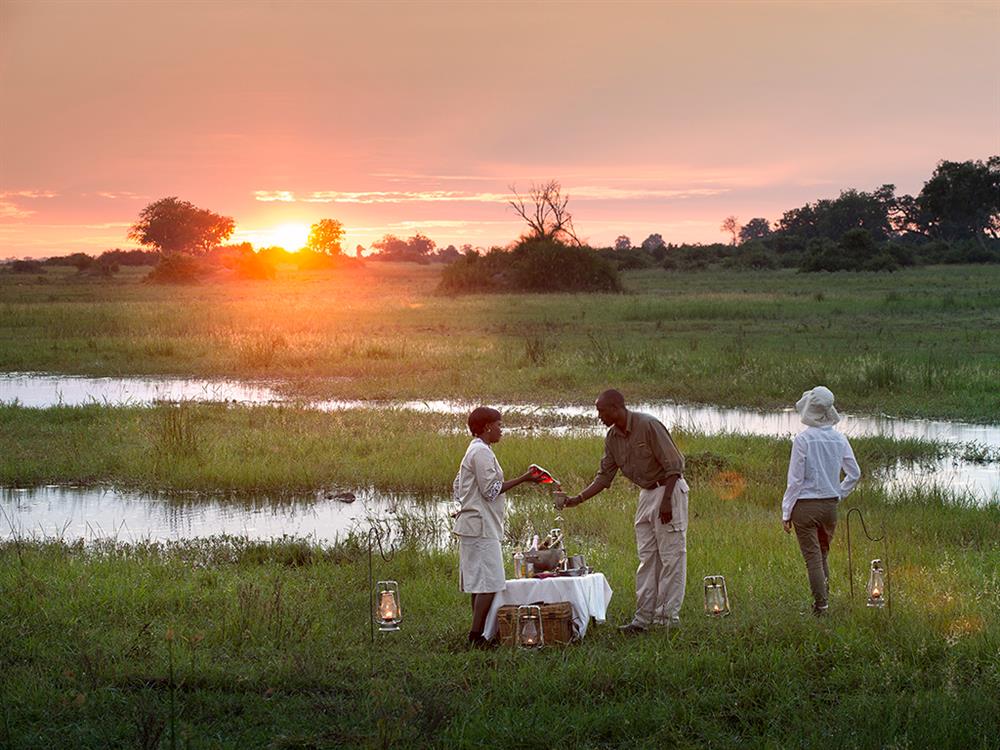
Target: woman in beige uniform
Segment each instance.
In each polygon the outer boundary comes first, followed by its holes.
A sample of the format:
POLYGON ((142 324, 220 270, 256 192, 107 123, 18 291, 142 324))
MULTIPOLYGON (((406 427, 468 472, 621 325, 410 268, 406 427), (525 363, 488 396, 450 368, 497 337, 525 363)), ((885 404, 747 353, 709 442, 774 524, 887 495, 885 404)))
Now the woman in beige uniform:
POLYGON ((454 533, 459 537, 460 565, 460 591, 471 594, 473 618, 468 640, 475 648, 487 645, 482 633, 495 593, 506 589, 501 541, 504 531, 504 493, 523 482, 536 481, 527 472, 515 479, 506 480, 491 446, 502 438, 502 417, 498 410, 486 407, 477 407, 468 416, 468 425, 473 437, 463 458, 453 486, 455 499, 461 506, 454 523, 454 533))

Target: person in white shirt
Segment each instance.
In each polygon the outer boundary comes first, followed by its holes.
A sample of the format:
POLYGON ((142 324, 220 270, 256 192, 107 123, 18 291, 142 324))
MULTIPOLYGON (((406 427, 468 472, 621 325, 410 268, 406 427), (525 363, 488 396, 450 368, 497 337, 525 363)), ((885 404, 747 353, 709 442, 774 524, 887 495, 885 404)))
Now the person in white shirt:
POLYGON ((834 395, 827 387, 819 386, 803 393, 795 407, 807 428, 794 437, 787 477, 787 486, 782 503, 782 525, 787 534, 794 528, 806 566, 813 599, 813 614, 824 615, 828 608, 828 587, 829 571, 827 559, 837 520, 837 504, 853 490, 861 476, 859 467, 847 438, 832 427, 841 420, 834 406, 834 395))
POLYGON ((455 518, 453 531, 459 537, 460 573, 460 591, 471 594, 473 616, 472 625, 468 638, 470 645, 481 648, 488 645, 483 636, 484 625, 496 593, 506 589, 501 542, 504 532, 505 492, 522 483, 538 481, 528 472, 507 481, 491 447, 502 438, 502 417, 499 411, 486 407, 477 407, 468 416, 468 426, 474 437, 467 449, 453 484, 453 497, 461 506, 455 518))

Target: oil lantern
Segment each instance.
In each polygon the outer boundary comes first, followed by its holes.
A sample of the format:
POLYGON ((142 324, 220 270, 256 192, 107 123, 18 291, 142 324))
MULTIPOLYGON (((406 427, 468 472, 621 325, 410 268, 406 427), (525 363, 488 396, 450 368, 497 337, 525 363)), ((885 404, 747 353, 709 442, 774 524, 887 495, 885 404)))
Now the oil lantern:
POLYGON ((516 642, 519 647, 525 649, 538 649, 544 646, 544 637, 541 616, 541 607, 537 605, 522 605, 517 608, 516 642))
POLYGON ((885 606, 886 600, 886 572, 880 559, 873 559, 871 563, 870 575, 867 587, 867 607, 881 608, 885 606))
POLYGON ((402 618, 400 604, 399 585, 395 580, 378 581, 376 588, 376 603, 374 616, 380 631, 385 632, 397 631, 402 618))
POLYGON ((720 575, 711 575, 703 577, 704 587, 705 609, 706 614, 713 617, 720 617, 730 615, 730 607, 726 585, 724 577, 720 575))

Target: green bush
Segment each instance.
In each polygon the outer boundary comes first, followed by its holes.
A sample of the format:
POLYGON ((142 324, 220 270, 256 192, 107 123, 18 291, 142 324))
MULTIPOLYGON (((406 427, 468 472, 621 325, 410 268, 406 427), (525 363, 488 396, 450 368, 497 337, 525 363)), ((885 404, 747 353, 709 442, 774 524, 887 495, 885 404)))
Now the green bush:
POLYGON ((438 291, 451 293, 504 292, 621 292, 622 287, 618 272, 614 265, 589 247, 570 246, 551 240, 524 240, 509 251, 494 247, 484 255, 468 254, 444 269, 438 291))
POLYGON ((256 280, 274 280, 276 273, 275 267, 268 258, 255 253, 250 254, 240 257, 235 264, 233 269, 237 277, 241 279, 256 280))
POLYGON ((758 240, 754 240, 738 246, 732 256, 726 258, 723 262, 724 267, 738 269, 761 270, 778 268, 781 264, 777 255, 768 249, 764 243, 758 240))
POLYGON ((42 262, 28 259, 26 260, 14 260, 4 265, 4 270, 11 273, 26 274, 41 274, 46 272, 42 262))
POLYGON ((209 262, 202 258, 180 253, 174 253, 163 257, 159 263, 150 272, 146 277, 146 281, 153 283, 172 284, 184 284, 197 283, 217 271, 209 262))
POLYGON ((642 248, 616 249, 610 247, 597 251, 600 256, 612 262, 618 270, 640 270, 654 267, 658 264, 653 253, 642 248))

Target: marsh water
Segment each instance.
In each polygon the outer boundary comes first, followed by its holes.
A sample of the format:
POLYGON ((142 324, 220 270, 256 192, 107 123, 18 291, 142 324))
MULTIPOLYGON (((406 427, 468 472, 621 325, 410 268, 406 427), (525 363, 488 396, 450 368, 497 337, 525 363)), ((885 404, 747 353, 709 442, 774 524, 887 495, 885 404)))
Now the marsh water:
MULTIPOLYGON (((39 408, 93 404, 109 406, 144 406, 164 401, 226 402, 261 405, 290 403, 272 384, 229 380, 208 380, 181 378, 93 378, 31 373, 0 374, 0 403, 16 403, 25 407, 39 408)), ((803 428, 794 409, 769 411, 666 402, 634 403, 635 410, 653 414, 669 427, 684 427, 704 434, 737 433, 769 436, 790 436, 803 428)), ((1000 424, 977 424, 955 421, 894 418, 890 416, 856 416, 845 414, 838 428, 849 436, 881 436, 953 443, 975 443, 1000 451, 1000 424)), ((304 403, 309 407, 327 411, 358 408, 393 408, 432 412, 464 414, 475 404, 454 400, 398 401, 325 400, 304 403)), ((591 419, 595 434, 603 429, 597 422, 592 405, 492 404, 503 410, 574 420, 591 419)), ((587 430, 577 425, 568 429, 587 430)))
POLYGON ((331 544, 353 532, 366 537, 373 521, 380 520, 395 537, 416 538, 423 546, 441 546, 447 543, 451 502, 442 498, 420 498, 402 495, 381 495, 371 490, 357 491, 351 503, 329 493, 288 498, 207 496, 203 494, 153 493, 128 492, 106 487, 45 486, 27 489, 0 488, 0 539, 23 538, 96 541, 113 540, 129 543, 146 542, 166 542, 225 535, 263 541, 292 537, 320 544, 331 544))
MULTIPOLYGON (((293 536, 329 543, 353 530, 367 533, 370 518, 385 517, 400 528, 427 535, 429 543, 440 544, 446 535, 449 502, 441 498, 431 500, 381 495, 372 490, 357 490, 357 500, 349 504, 323 494, 289 499, 258 498, 242 499, 123 492, 108 488, 44 487, 0 490, 0 538, 21 535, 91 540, 113 537, 122 541, 166 541, 226 534, 262 540, 293 536)), ((1000 425, 845 415, 838 428, 849 436, 881 436, 938 442, 953 446, 952 455, 924 464, 902 462, 884 477, 890 488, 937 488, 954 497, 964 497, 980 504, 1000 502, 1000 425)), ((290 403, 273 385, 232 381, 148 378, 91 378, 25 373, 0 375, 0 402, 36 408, 96 404, 104 406, 146 406, 165 401, 227 402, 258 405, 290 403)), ((787 437, 803 429, 794 410, 765 411, 660 402, 635 404, 633 408, 655 415, 671 429, 683 428, 707 434, 733 433, 787 437)), ((539 430, 600 435, 604 428, 596 420, 592 405, 500 404, 500 410, 538 417, 539 430)), ((335 400, 304 403, 305 407, 328 411, 357 408, 389 408, 465 415, 471 404, 442 400, 387 402, 335 400)))

